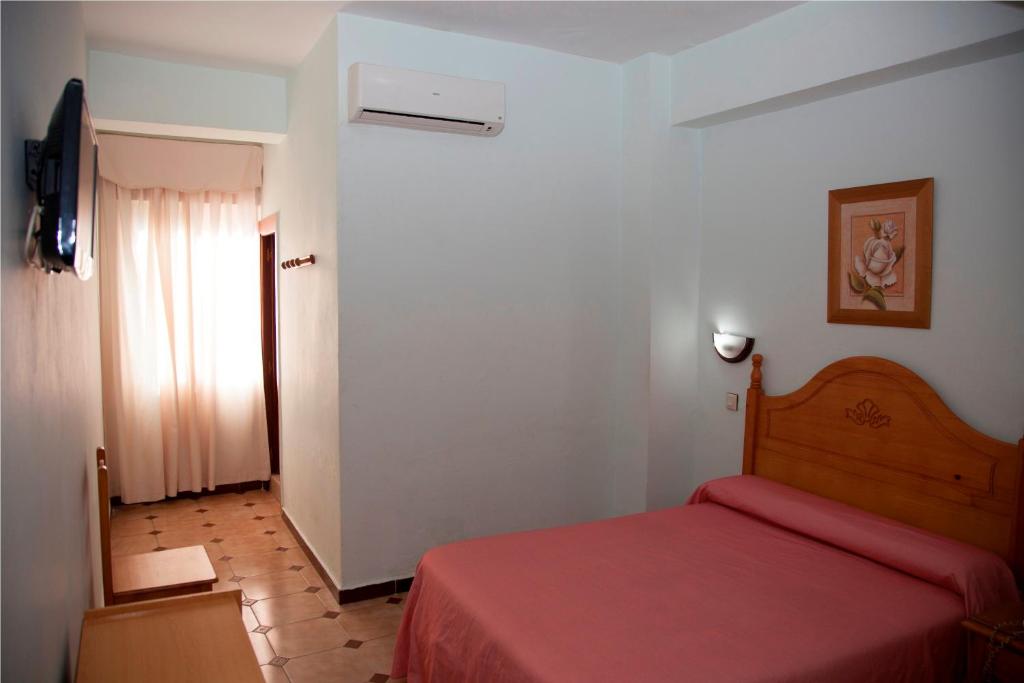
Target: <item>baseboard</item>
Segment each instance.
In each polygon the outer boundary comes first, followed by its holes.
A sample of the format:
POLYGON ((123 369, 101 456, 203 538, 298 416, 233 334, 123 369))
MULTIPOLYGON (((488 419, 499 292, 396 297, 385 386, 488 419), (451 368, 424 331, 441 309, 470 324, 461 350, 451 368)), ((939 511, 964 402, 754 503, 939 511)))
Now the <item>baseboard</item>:
POLYGON ((413 579, 409 577, 347 589, 341 589, 338 604, 346 604, 406 592, 410 589, 413 579))
POLYGON ((410 589, 413 579, 412 577, 397 579, 350 589, 339 589, 297 528, 282 508, 282 518, 289 529, 313 564, 314 568, 324 583, 336 598, 339 604, 347 604, 406 592, 410 589))
POLYGON ((312 550, 301 533, 290 519, 282 507, 282 518, 288 528, 312 563, 314 568, 327 588, 338 601, 341 604, 339 589, 316 555, 312 550))
MULTIPOLYGON (((206 496, 223 494, 228 493, 242 493, 253 490, 262 489, 269 489, 269 481, 254 480, 250 481, 217 485, 212 489, 203 488, 200 492, 188 491, 182 491, 178 493, 178 498, 182 498, 197 499, 206 496)), ((115 496, 111 498, 112 505, 121 505, 122 501, 120 496, 115 496)), ((150 501, 141 504, 146 505, 162 501, 150 501)))

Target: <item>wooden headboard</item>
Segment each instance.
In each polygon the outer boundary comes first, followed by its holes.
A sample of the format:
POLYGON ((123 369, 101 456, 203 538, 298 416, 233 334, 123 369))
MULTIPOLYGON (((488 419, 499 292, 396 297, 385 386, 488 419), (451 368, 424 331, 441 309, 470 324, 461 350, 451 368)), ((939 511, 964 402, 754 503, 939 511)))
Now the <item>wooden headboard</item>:
POLYGON ((879 357, 850 357, 823 368, 803 387, 786 395, 766 396, 762 388, 762 355, 754 355, 751 382, 747 397, 743 474, 754 474, 993 551, 1006 559, 1020 580, 1024 575, 1024 524, 1022 504, 1022 462, 1024 458, 1024 438, 1016 444, 999 441, 978 432, 954 414, 927 383, 907 368, 879 357))

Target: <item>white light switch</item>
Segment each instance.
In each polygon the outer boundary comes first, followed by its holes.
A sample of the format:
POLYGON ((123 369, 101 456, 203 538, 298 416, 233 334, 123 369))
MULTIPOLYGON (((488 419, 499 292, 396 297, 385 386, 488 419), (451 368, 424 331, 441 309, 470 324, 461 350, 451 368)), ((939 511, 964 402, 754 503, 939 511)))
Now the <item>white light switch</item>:
POLYGON ((738 402, 739 398, 737 393, 727 393, 727 397, 726 404, 727 409, 731 411, 738 411, 738 402))

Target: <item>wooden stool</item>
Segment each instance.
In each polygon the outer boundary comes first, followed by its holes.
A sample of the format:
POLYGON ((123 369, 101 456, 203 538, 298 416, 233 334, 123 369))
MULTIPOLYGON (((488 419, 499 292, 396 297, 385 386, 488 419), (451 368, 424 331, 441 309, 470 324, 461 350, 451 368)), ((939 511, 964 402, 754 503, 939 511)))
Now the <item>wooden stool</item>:
POLYGON ((193 546, 162 551, 111 557, 110 523, 109 473, 105 461, 105 452, 103 448, 97 448, 101 549, 105 605, 111 605, 211 591, 217 577, 204 546, 193 546))

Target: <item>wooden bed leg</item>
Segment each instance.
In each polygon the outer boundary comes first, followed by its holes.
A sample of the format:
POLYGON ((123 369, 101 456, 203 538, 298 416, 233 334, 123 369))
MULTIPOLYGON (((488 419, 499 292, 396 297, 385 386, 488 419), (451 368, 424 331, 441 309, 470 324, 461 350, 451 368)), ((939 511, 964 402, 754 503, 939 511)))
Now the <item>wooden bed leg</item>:
POLYGON ((763 354, 753 354, 752 362, 751 382, 747 392, 743 462, 742 474, 754 474, 754 456, 756 441, 758 407, 760 398, 763 394, 761 365, 763 361, 763 354))

